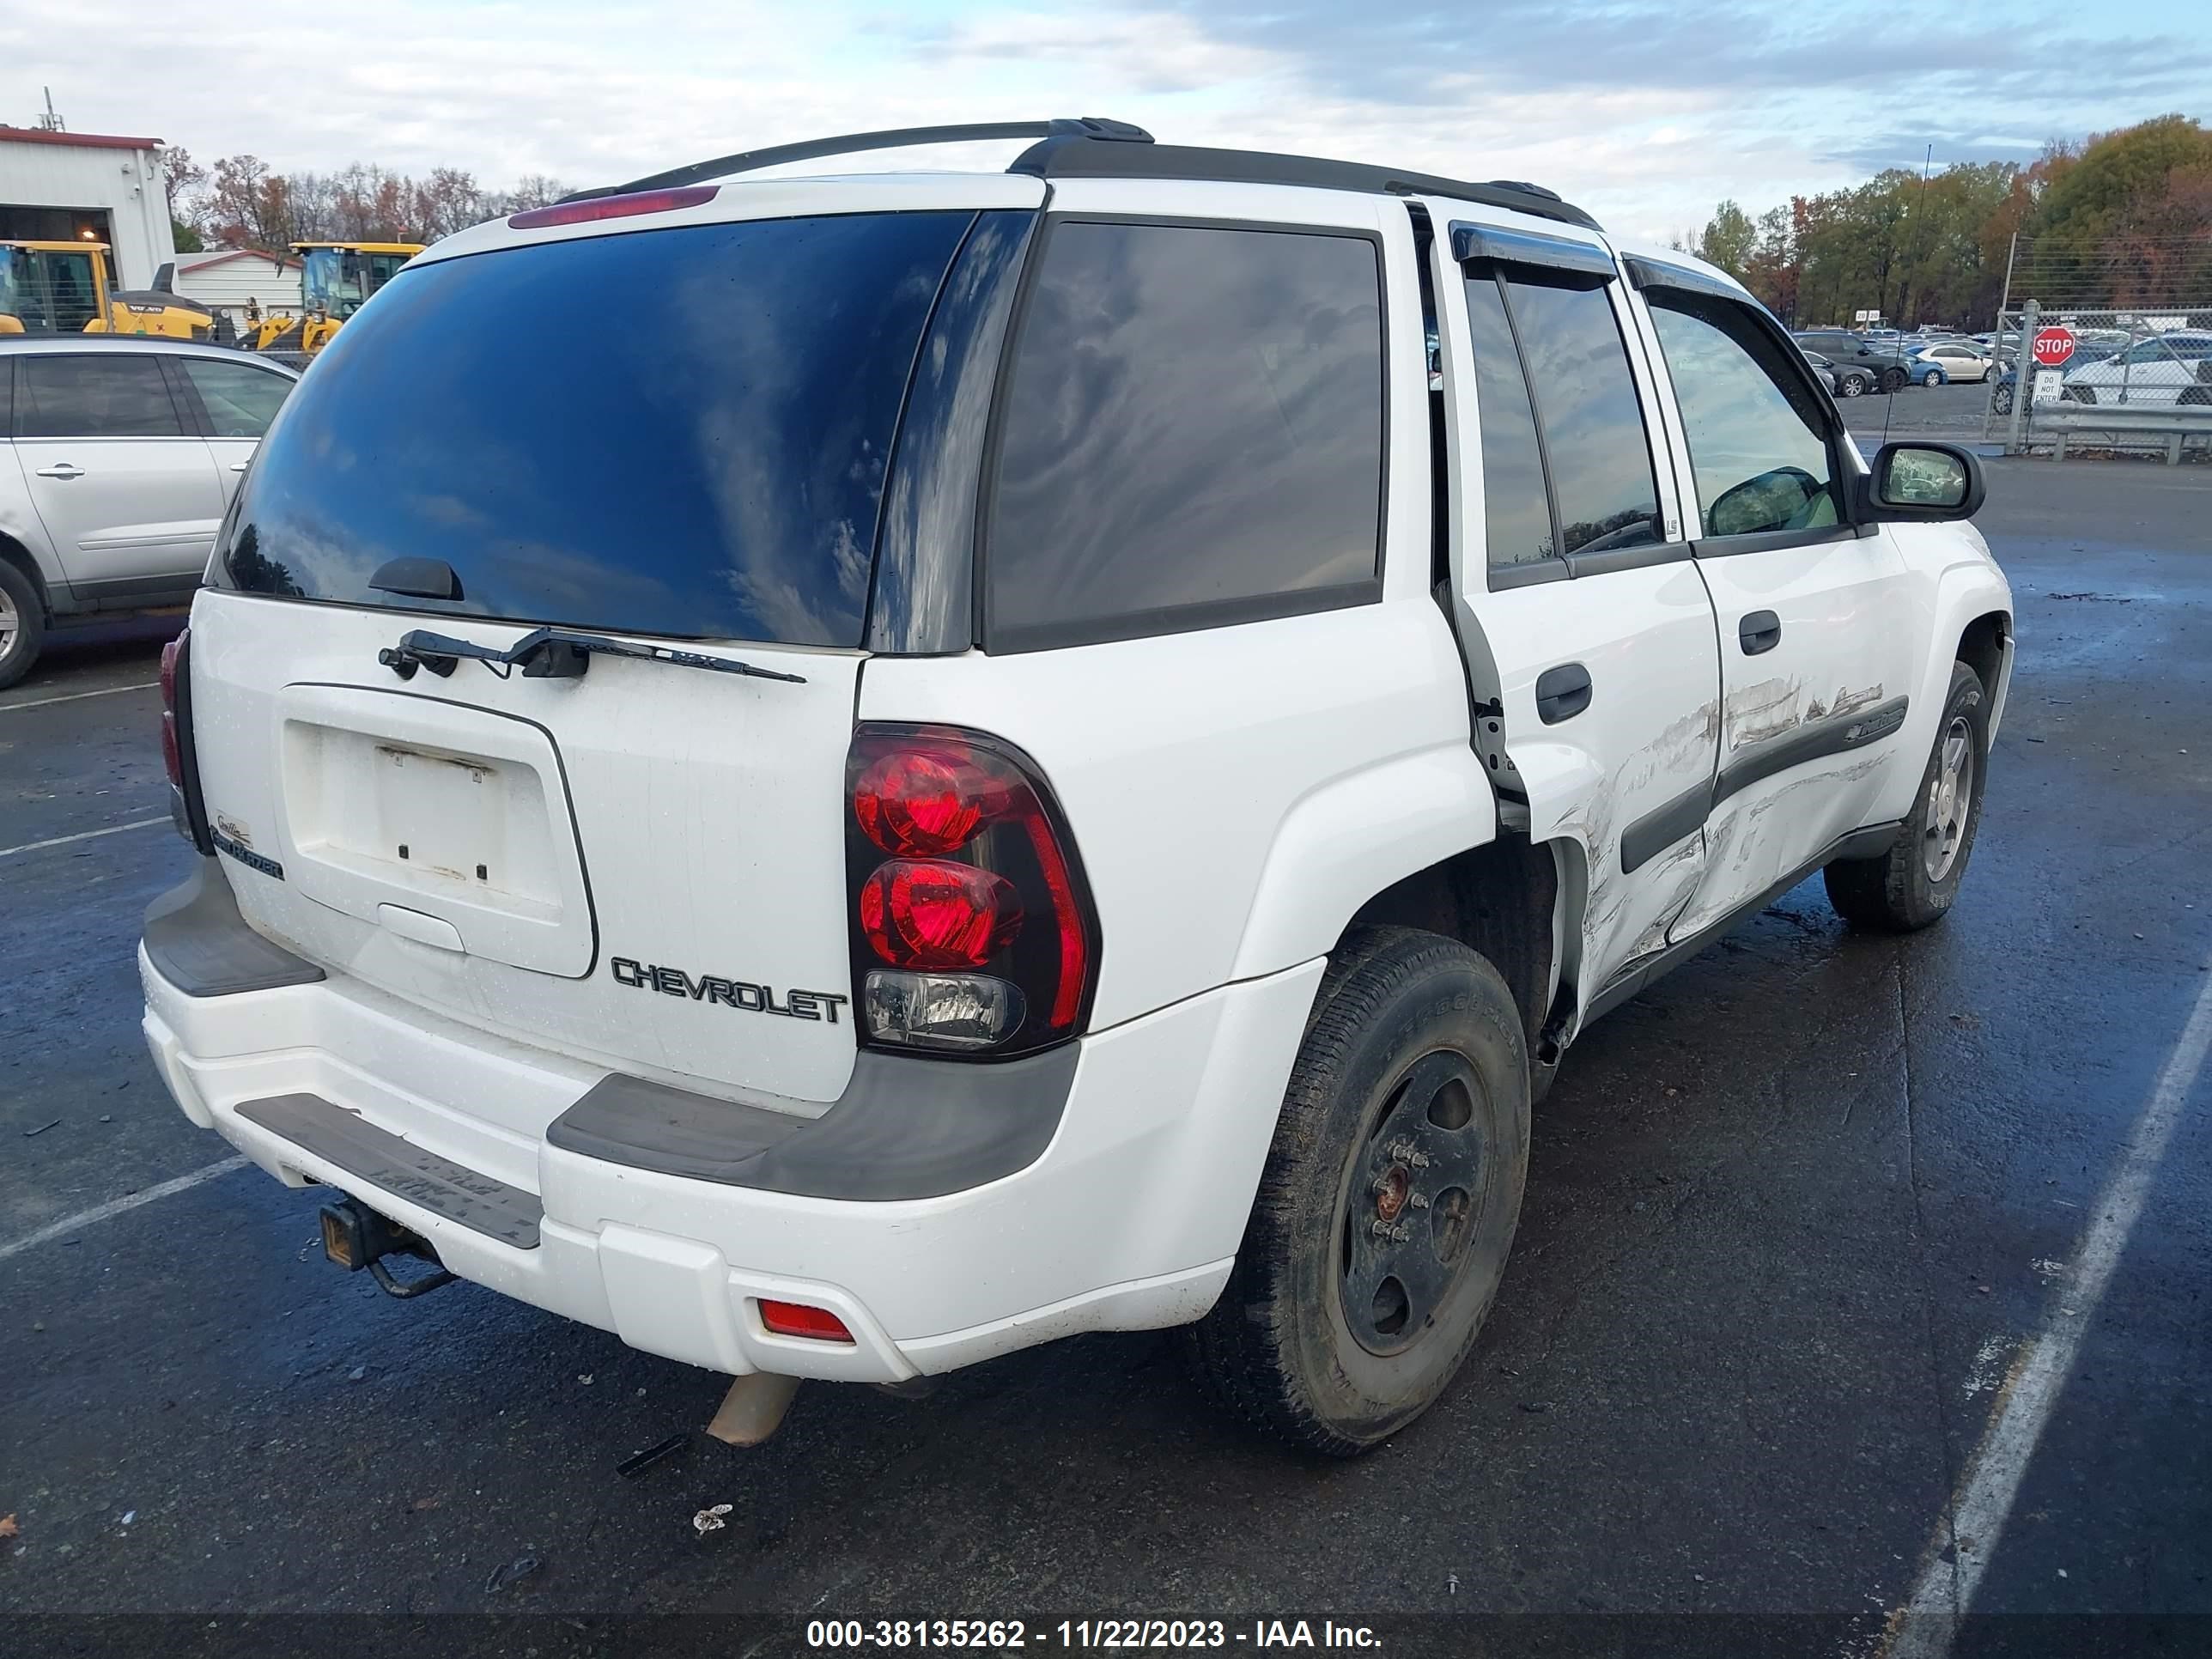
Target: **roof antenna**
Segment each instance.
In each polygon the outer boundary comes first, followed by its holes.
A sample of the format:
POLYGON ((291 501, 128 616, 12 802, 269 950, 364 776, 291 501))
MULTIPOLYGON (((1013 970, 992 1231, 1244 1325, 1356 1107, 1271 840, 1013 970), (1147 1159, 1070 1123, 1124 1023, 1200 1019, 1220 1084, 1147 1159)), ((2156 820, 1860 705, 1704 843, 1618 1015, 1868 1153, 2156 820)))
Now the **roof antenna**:
MULTIPOLYGON (((1914 216, 1917 222, 1924 219, 1924 198, 1932 165, 1932 143, 1929 143, 1923 161, 1923 171, 1919 190, 1916 197, 1914 216)), ((1881 443, 1887 445, 1894 410, 1896 395, 1904 390, 1900 386, 1897 391, 1891 393, 1887 400, 1881 443)), ((1903 331, 1898 332, 1900 361, 1902 357, 1903 331)), ((1916 244, 1919 240, 1916 222, 1913 235, 1910 240, 1916 244)), ((1906 384, 1910 384, 1911 375, 1908 369, 1906 384)))
POLYGON ((39 130, 54 132, 66 131, 65 124, 54 109, 50 88, 42 87, 46 106, 44 112, 37 118, 36 124, 39 130))

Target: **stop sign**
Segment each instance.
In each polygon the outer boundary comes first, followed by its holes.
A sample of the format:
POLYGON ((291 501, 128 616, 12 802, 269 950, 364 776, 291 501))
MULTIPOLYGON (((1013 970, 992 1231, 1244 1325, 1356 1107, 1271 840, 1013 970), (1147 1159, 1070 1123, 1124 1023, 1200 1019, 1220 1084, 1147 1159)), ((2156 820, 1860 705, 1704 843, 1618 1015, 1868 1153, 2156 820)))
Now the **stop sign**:
POLYGON ((2063 366, 2075 351, 2075 337, 2070 330, 2058 325, 2039 330, 2032 342, 2032 354, 2036 363, 2043 367, 2055 368, 2063 366))

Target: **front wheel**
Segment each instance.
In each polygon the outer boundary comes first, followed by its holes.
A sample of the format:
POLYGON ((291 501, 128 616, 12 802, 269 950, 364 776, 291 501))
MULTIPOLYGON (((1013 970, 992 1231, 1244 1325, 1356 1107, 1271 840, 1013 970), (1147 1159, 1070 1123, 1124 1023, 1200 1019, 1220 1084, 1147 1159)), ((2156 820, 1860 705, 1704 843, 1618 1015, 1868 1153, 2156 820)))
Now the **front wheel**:
POLYGON ((1992 392, 1990 404, 1992 412, 2001 415, 2010 414, 2013 404, 2013 387, 2008 384, 2000 383, 1992 392))
POLYGON ((1864 394, 1869 388, 1869 381, 1863 374, 1854 372, 1846 374, 1840 377, 1838 386, 1838 396, 1846 398, 1856 398, 1864 394))
POLYGON ((1518 1220, 1528 1156, 1531 1084, 1522 1027, 1511 994, 1492 964, 1457 942, 1413 929, 1374 928, 1354 932, 1331 960, 1299 1053, 1235 1267, 1217 1305, 1191 1332, 1191 1352, 1201 1380, 1222 1403, 1283 1440, 1331 1455, 1357 1455, 1409 1425, 1433 1403, 1461 1369, 1496 1295, 1518 1220))
POLYGON ((1923 375, 1921 383, 1925 387, 1932 389, 1944 383, 1945 377, 1941 370, 1930 368, 1923 375))
POLYGON ((1970 856, 1981 815, 1988 750, 1985 689, 1971 666, 1954 662, 1948 696, 1925 773, 1913 806, 1888 851, 1874 858, 1836 861, 1824 867, 1824 880, 1832 904, 1848 923, 1893 932, 1917 931, 1941 919, 1953 905, 1970 856))
POLYGON ((1886 394, 1893 395, 1902 389, 1910 381, 1905 369, 1893 366, 1882 372, 1881 379, 1881 390, 1886 394))

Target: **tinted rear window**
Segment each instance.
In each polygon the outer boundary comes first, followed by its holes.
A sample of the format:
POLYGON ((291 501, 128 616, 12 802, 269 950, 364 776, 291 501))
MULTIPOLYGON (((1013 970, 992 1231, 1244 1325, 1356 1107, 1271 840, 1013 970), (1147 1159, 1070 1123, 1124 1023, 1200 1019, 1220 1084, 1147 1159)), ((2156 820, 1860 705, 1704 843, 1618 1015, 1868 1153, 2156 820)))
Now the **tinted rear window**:
POLYGON ((224 552, 230 579, 249 591, 653 635, 839 647, 860 645, 884 471, 915 349, 941 279, 974 216, 965 212, 861 215, 720 224, 560 241, 434 263, 402 272, 343 328, 285 406, 254 463, 224 552), (367 586, 379 566, 399 556, 446 561, 460 579, 461 600, 394 599, 367 586))
POLYGON ((1049 230, 1005 397, 995 507, 987 551, 992 648, 1036 648, 1309 611, 1377 596, 1383 435, 1383 378, 1377 246, 1363 236, 1191 226, 1065 222, 1049 230))

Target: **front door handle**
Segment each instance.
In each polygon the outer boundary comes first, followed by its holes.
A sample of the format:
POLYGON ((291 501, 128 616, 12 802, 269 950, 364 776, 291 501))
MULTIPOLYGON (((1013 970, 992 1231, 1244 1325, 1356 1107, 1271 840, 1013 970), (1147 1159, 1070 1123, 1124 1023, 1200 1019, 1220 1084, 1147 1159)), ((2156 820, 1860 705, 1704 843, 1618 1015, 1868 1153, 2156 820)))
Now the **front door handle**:
POLYGON ((1777 613, 1771 611, 1759 611, 1747 615, 1741 619, 1739 625, 1739 641, 1743 653, 1747 655, 1761 654, 1778 647, 1782 636, 1782 623, 1777 613))
POLYGON ((248 463, 245 462, 229 464, 228 470, 234 473, 243 473, 247 470, 248 463))
POLYGON ((1590 706, 1593 693, 1592 682, 1587 669, 1580 663, 1571 663, 1550 668, 1539 676, 1535 686, 1535 701, 1540 719, 1546 724, 1557 724, 1577 714, 1590 706))
POLYGON ((63 462, 52 466, 37 469, 35 475, 42 477, 68 480, 85 476, 84 471, 70 463, 63 462))

